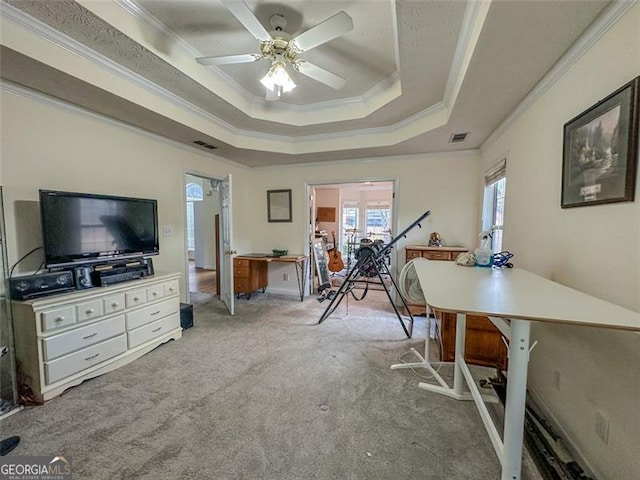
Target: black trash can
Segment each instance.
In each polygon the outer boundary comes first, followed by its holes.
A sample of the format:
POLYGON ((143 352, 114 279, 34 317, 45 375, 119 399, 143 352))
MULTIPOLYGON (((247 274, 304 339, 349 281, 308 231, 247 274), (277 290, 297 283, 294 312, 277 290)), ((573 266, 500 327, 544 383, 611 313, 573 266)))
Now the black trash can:
POLYGON ((183 329, 191 328, 193 325, 193 305, 189 304, 181 303, 180 306, 180 322, 183 329))

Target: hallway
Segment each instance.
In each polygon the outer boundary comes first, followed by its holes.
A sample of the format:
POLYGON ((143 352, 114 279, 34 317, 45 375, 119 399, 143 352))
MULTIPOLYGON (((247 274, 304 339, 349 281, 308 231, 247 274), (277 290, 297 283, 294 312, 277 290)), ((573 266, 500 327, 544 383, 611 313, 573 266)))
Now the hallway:
POLYGON ((211 295, 217 295, 218 293, 216 287, 216 280, 217 272, 214 270, 199 268, 195 268, 195 261, 189 261, 189 267, 188 271, 189 275, 189 292, 196 292, 211 295))

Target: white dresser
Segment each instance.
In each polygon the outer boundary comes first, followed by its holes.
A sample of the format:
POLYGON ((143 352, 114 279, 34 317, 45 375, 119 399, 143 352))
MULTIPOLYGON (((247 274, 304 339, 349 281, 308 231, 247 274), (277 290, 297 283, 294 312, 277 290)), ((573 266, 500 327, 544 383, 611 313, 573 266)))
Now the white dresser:
POLYGON ((123 283, 21 302, 12 302, 14 324, 16 356, 21 366, 21 371, 29 377, 28 384, 39 399, 46 401, 62 393, 65 389, 79 384, 83 381, 111 371, 136 359, 165 342, 182 337, 180 323, 179 274, 163 274, 123 283))

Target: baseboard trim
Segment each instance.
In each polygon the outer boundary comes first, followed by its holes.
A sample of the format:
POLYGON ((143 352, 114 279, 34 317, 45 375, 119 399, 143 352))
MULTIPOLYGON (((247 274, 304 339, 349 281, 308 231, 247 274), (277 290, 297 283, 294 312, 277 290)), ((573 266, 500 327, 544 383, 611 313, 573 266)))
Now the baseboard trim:
MULTIPOLYGON (((271 293, 292 296, 296 296, 299 298, 300 294, 298 290, 296 289, 288 289, 269 286, 268 286, 266 290, 266 293, 271 293)), ((306 292, 305 295, 306 297, 306 292)))
POLYGON ((594 478, 605 478, 588 461, 584 455, 580 451, 566 431, 542 398, 533 388, 529 387, 528 389, 528 393, 531 399, 538 408, 540 414, 547 419, 552 427, 560 436, 577 462, 587 475, 594 478))

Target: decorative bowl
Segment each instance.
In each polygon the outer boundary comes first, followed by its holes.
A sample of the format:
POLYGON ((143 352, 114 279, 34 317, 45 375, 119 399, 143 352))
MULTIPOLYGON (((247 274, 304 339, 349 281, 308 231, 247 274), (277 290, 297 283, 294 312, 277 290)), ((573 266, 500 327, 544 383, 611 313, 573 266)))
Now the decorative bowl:
POLYGON ((288 254, 288 250, 276 249, 272 249, 272 252, 273 256, 278 257, 284 256, 288 254))

